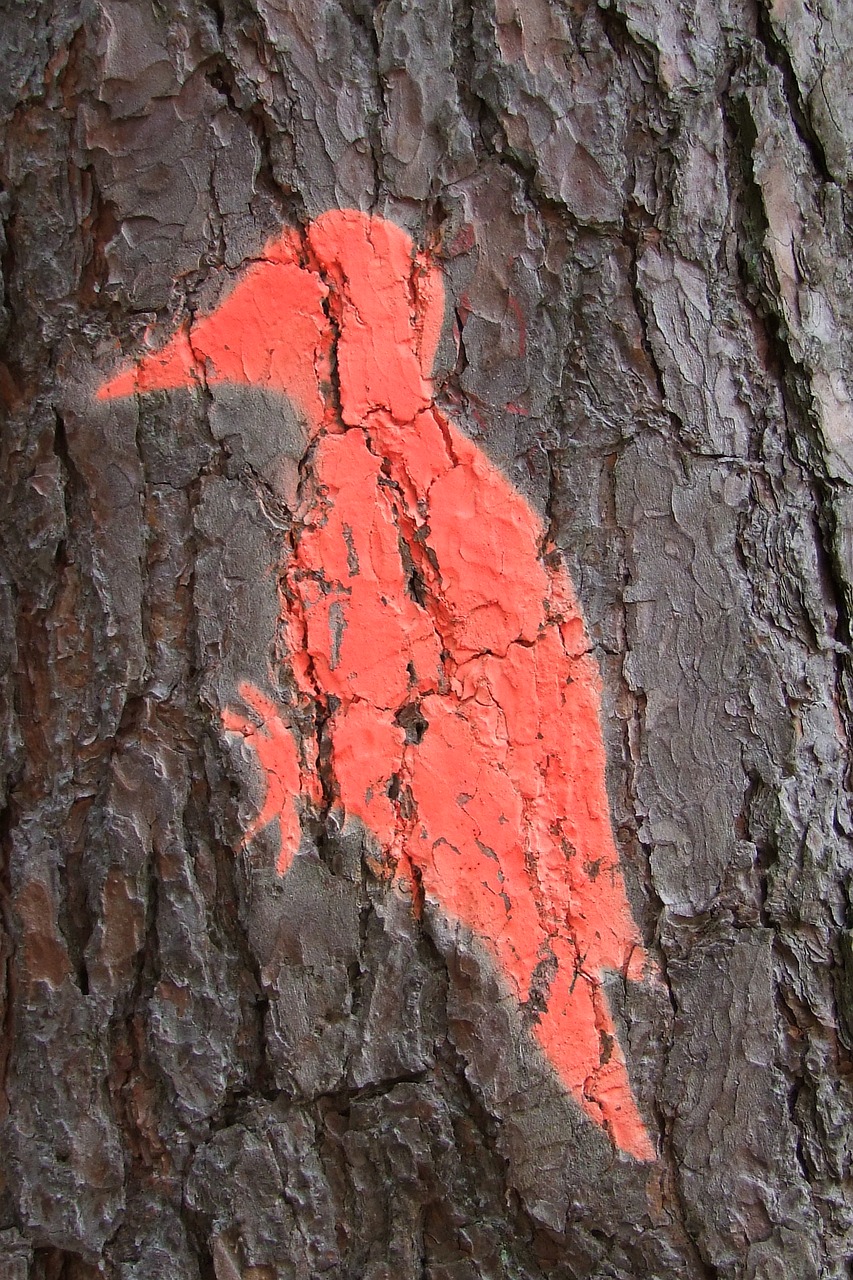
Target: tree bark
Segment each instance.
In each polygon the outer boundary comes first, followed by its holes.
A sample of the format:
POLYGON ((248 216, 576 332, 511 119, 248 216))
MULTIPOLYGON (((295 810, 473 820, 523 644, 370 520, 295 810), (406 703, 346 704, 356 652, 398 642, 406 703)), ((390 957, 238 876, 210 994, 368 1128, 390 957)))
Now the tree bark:
POLYGON ((852 1253, 853 954, 848 756, 853 535, 851 212, 853 21, 835 0, 605 1, 408 0, 4 1, 3 398, 2 911, 0 955, 0 1279, 232 1280, 646 1277, 846 1277, 852 1253), (531 1036, 538 1014, 510 998, 493 954, 427 900, 423 911, 382 872, 368 830, 332 806, 303 815, 303 845, 285 877, 277 876, 278 825, 243 839, 265 798, 256 756, 221 721, 245 680, 286 701, 294 649, 281 627, 282 558, 307 457, 298 409, 267 390, 226 381, 99 401, 98 387, 214 309, 287 227, 302 235, 330 210, 359 210, 401 228, 440 271, 448 303, 432 374, 440 413, 477 444, 535 513, 575 583, 601 680, 610 816, 633 918, 660 978, 635 982, 608 970, 603 987, 655 1159, 635 1160, 579 1107, 531 1036))

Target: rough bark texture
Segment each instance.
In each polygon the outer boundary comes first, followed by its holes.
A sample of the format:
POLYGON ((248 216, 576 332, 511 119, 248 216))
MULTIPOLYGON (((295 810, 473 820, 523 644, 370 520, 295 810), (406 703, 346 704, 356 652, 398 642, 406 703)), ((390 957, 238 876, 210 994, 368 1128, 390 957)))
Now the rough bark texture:
POLYGON ((853 1253, 853 922, 847 740, 850 724, 849 613, 853 599, 853 415, 844 378, 852 359, 853 22, 844 0, 601 0, 600 4, 515 0, 279 0, 4 2, 0 87, 5 115, 3 444, 2 647, 3 804, 0 974, 0 1276, 5 1280, 275 1280, 279 1278, 844 1277, 853 1253), (609 983, 636 1097, 660 1149, 651 1166, 620 1155, 537 1060, 477 943, 412 910, 370 867, 357 828, 328 823, 283 881, 275 877, 275 831, 238 849, 258 799, 255 764, 223 736, 219 715, 243 677, 269 688, 281 665, 275 567, 290 516, 269 477, 293 449, 283 408, 233 386, 97 404, 93 391, 122 361, 213 303, 223 282, 282 230, 339 207, 373 211, 401 225, 441 263, 451 306, 435 370, 445 411, 476 439, 547 521, 574 577, 602 673, 612 815, 635 918, 666 980, 662 988, 609 983))

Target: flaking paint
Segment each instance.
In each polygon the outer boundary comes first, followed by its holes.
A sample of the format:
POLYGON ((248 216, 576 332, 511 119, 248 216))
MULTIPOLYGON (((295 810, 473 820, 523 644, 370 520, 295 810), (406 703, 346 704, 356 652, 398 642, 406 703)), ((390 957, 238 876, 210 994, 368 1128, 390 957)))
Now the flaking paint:
MULTIPOLYGON (((255 384, 288 396, 309 424, 310 451, 286 555, 281 604, 298 695, 320 715, 331 749, 336 804, 370 830, 384 853, 381 868, 483 939, 520 1005, 536 994, 541 1009, 532 1031, 566 1088, 622 1150, 641 1160, 653 1159, 653 1148, 637 1107, 601 982, 603 969, 640 981, 649 966, 626 896, 608 813, 598 674, 572 586, 532 508, 492 463, 434 404, 430 374, 444 314, 441 272, 394 223, 352 211, 332 211, 313 222, 303 237, 289 230, 249 267, 219 307, 100 389, 102 399, 207 381, 255 384)), ((252 684, 237 690, 249 713, 226 708, 222 723, 253 746, 265 780, 265 800, 245 839, 277 819, 280 832, 279 873, 285 875, 299 846, 301 809, 321 802, 317 740, 291 731, 289 716, 252 684)))

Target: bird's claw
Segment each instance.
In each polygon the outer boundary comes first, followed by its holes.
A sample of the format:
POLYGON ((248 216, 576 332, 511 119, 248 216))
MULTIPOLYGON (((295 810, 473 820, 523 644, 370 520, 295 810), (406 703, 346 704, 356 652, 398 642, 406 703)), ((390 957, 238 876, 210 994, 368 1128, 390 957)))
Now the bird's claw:
POLYGON ((238 695, 257 714, 260 724, 227 707, 221 714, 223 728, 228 732, 240 733, 254 750, 264 776, 265 792, 261 809, 244 833, 242 844, 246 845, 275 819, 279 825, 280 844, 276 865, 277 872, 281 877, 287 872, 300 843, 301 827, 295 801, 303 790, 298 748, 289 723, 276 706, 261 690, 248 682, 242 682, 238 687, 238 695))

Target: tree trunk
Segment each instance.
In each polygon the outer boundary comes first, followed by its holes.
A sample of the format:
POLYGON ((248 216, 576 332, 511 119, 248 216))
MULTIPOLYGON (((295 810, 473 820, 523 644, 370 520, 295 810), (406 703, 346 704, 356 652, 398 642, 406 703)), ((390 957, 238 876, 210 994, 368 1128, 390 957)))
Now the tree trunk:
MULTIPOLYGON (((852 1252, 853 955, 848 757, 853 520, 851 217, 853 24, 836 0, 604 1, 454 0, 165 0, 5 1, 2 91, 5 123, 2 606, 3 825, 0 1032, 0 1268, 1 1280, 574 1277, 846 1277, 852 1252), (529 742, 568 853, 548 898, 544 846, 529 838, 515 882, 482 817, 471 819, 471 863, 417 862, 416 827, 444 787, 461 816, 430 835, 461 860, 472 804, 490 805, 500 775, 521 807, 520 736, 483 672, 506 681, 521 725, 532 696, 509 672, 508 648, 470 640, 437 540, 448 509, 393 451, 419 415, 483 486, 453 553, 475 596, 494 550, 504 576, 477 616, 504 619, 526 588, 542 616, 511 650, 541 655, 546 636, 564 636, 550 733, 529 742), (361 696, 339 665, 345 617, 365 579, 358 537, 377 545, 399 527, 400 616, 435 619, 445 680, 383 710, 343 745, 361 696), (450 705, 481 772, 466 792, 464 749, 417 782, 450 705), (407 764, 347 802, 345 770, 381 768, 380 734, 407 764), (329 604, 330 543, 338 516, 351 556, 339 600, 329 604), (257 302, 262 281, 287 279, 309 299, 286 314, 257 302), (472 866, 495 877, 507 938, 491 933, 472 866), (583 808, 613 858, 580 857, 583 808), (378 274, 400 250, 412 273, 387 289, 378 274), (365 279, 356 287, 348 237, 366 237, 365 279), (540 557, 509 563, 514 537, 538 539, 540 557), (550 1039, 547 1020, 561 980, 566 1016, 550 1039), (608 802, 594 718, 599 676, 608 802), (313 640, 309 587, 330 631, 313 640), (476 699, 460 692, 474 661, 482 679, 476 699), (352 459, 364 455, 370 484, 356 487, 352 459), (601 1060, 585 1078, 586 1034, 601 1060), (588 993, 591 1022, 582 1028, 577 991, 588 993), (527 929, 515 893, 535 897, 527 929), (384 839, 377 806, 397 824, 384 839)), ((400 655, 381 622, 362 625, 361 644, 389 673, 400 655)), ((363 607, 391 607, 376 582, 363 607)))

